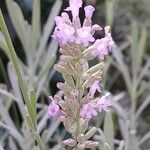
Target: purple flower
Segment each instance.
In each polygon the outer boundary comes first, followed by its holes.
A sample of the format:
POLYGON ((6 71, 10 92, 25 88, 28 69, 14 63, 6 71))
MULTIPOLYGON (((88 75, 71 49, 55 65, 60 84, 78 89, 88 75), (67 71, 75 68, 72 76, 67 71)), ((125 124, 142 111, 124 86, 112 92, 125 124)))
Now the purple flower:
POLYGON ((62 100, 61 97, 60 97, 57 95, 55 95, 54 98, 52 96, 48 97, 50 98, 52 102, 51 103, 48 107, 48 114, 53 117, 55 118, 59 118, 61 114, 60 105, 59 107, 58 102, 62 100))
MULTIPOLYGON (((56 18, 55 16, 55 21, 57 26, 56 27, 52 36, 55 40, 56 40, 61 44, 66 44, 68 42, 74 42, 75 38, 74 37, 75 29, 71 26, 65 23, 67 22, 64 21, 65 19, 59 16, 57 16, 56 18)), ((67 19, 67 18, 66 14, 61 15, 67 19)))
POLYGON ((90 119, 93 117, 91 116, 96 116, 97 114, 96 109, 95 111, 95 106, 93 104, 89 103, 88 104, 84 104, 81 110, 80 114, 83 118, 90 119))
POLYGON ((83 43, 83 44, 86 48, 89 44, 89 42, 94 42, 95 40, 91 33, 91 27, 83 27, 79 29, 77 29, 77 38, 76 43, 79 44, 83 43))
POLYGON ((71 11, 73 16, 73 18, 74 18, 78 17, 79 13, 79 9, 82 5, 83 4, 82 0, 70 0, 69 3, 69 7, 64 10, 69 11, 71 11))
POLYGON ((50 105, 48 107, 48 113, 51 117, 58 118, 59 118, 61 113, 60 108, 58 104, 56 102, 52 101, 50 105))
POLYGON ((88 5, 90 6, 86 6, 85 9, 84 7, 85 13, 86 18, 92 18, 93 14, 93 13, 95 10, 95 9, 92 5, 88 5))
POLYGON ((93 50, 91 54, 93 58, 98 56, 102 59, 104 59, 104 56, 108 54, 112 49, 114 46, 114 42, 111 36, 111 33, 109 33, 109 28, 111 27, 106 26, 105 29, 105 37, 101 39, 99 39, 95 41, 95 39, 93 36, 95 32, 96 31, 101 30, 101 27, 98 25, 93 25, 92 27, 92 21, 91 19, 95 10, 95 8, 91 5, 87 6, 84 8, 85 12, 85 19, 82 27, 81 25, 79 15, 79 8, 82 7, 83 2, 81 1, 83 0, 70 0, 69 3, 69 7, 68 7, 64 10, 69 11, 71 11, 73 16, 73 20, 71 20, 69 19, 69 15, 65 12, 62 13, 61 16, 57 16, 55 19, 56 25, 54 32, 52 36, 61 46, 67 44, 80 44, 84 45, 85 48, 91 45, 92 45, 93 50))
POLYGON ((96 105, 99 110, 99 112, 105 111, 109 110, 108 109, 111 105, 110 101, 109 100, 109 95, 111 94, 107 93, 99 99, 96 105))
POLYGON ((99 85, 99 81, 97 79, 90 87, 90 93, 93 98, 95 96, 93 95, 97 92, 95 91, 101 92, 100 86, 99 85))
POLYGON ((111 32, 110 34, 109 31, 110 27, 108 26, 106 26, 105 29, 105 37, 101 39, 96 40, 94 44, 93 45, 93 55, 96 56, 94 57, 99 56, 100 59, 104 59, 104 56, 108 55, 108 53, 112 51, 112 50, 115 46, 115 44, 111 36, 111 32))

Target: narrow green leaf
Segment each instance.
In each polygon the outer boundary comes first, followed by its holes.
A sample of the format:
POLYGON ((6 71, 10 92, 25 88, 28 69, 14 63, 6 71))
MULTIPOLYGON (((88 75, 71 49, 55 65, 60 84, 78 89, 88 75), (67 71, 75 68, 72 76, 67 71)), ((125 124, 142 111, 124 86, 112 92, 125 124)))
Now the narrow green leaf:
POLYGON ((23 46, 25 50, 26 51, 30 49, 30 44, 29 44, 31 40, 30 41, 31 37, 30 35, 31 33, 31 32, 29 28, 31 28, 27 22, 28 21, 25 21, 23 14, 21 10, 21 9, 17 3, 12 0, 6 0, 7 9, 13 24, 16 31, 23 46))
POLYGON ((32 120, 29 114, 27 114, 26 117, 26 121, 29 128, 34 131, 34 127, 32 123, 32 120))
POLYGON ((43 33, 40 39, 40 43, 38 49, 37 55, 35 56, 37 56, 35 62, 35 68, 36 70, 37 66, 39 63, 40 58, 43 53, 43 50, 45 50, 47 42, 49 38, 49 36, 53 29, 55 22, 54 23, 55 18, 58 14, 60 11, 62 3, 62 1, 58 0, 56 0, 54 6, 52 8, 47 21, 44 27, 43 32, 43 33))
POLYGON ((25 82, 23 76, 18 60, 17 56, 14 49, 10 36, 5 23, 1 10, 0 11, 0 27, 3 34, 5 38, 8 48, 11 59, 14 66, 14 68, 16 72, 18 78, 19 84, 21 88, 22 93, 25 101, 27 105, 28 108, 30 104, 30 102, 28 94, 28 90, 25 82))
POLYGON ((105 15, 106 13, 106 21, 108 25, 112 27, 113 26, 114 18, 115 13, 118 6, 119 0, 106 0, 105 7, 107 8, 105 9, 106 11, 105 15))
POLYGON ((138 61, 137 59, 138 64, 137 64, 139 68, 141 64, 141 62, 142 62, 145 49, 147 37, 147 33, 145 28, 143 27, 142 31, 141 32, 140 38, 138 44, 138 61))
POLYGON ((34 127, 35 131, 36 129, 37 120, 36 117, 36 94, 34 90, 32 88, 30 91, 30 107, 31 111, 30 109, 30 114, 34 127))
POLYGON ((112 52, 113 56, 116 60, 117 64, 117 68, 119 69, 122 74, 126 84, 126 86, 127 87, 129 94, 131 90, 130 91, 131 87, 131 79, 128 67, 127 66, 124 61, 123 55, 121 51, 117 48, 113 51, 112 52))
POLYGON ((105 143, 104 146, 104 150, 112 150, 109 144, 107 143, 105 143))
POLYGON ((113 120, 111 112, 107 112, 106 115, 104 123, 104 130, 105 140, 109 145, 111 149, 112 150, 114 149, 114 141, 113 143, 114 137, 114 129, 113 120))
MULTIPOLYGON (((16 144, 11 136, 9 138, 9 145, 11 148, 11 150, 17 150, 17 148, 16 144)), ((0 149, 1 150, 1 147, 0 149)))
MULTIPOLYGON (((32 114, 31 107, 30 99, 28 94, 28 90, 22 74, 18 60, 17 56, 14 49, 10 36, 5 23, 3 15, 1 11, 1 8, 0 10, 0 28, 5 38, 8 48, 10 55, 12 61, 18 78, 19 84, 21 88, 21 89, 25 102, 27 105, 28 110, 30 114, 32 114)), ((39 133, 35 132, 32 133, 35 133, 35 138, 39 146, 40 150, 44 150, 44 146, 40 136, 39 133)), ((34 126, 32 126, 32 122, 33 123, 29 115, 27 115, 27 121, 30 127, 32 127, 33 130, 34 128, 34 126)))
POLYGON ((132 59, 131 57, 132 63, 132 76, 136 76, 137 74, 137 65, 138 51, 138 41, 139 31, 138 26, 136 22, 133 22, 131 28, 131 55, 132 59))
POLYGON ((40 32, 41 28, 40 22, 41 24, 40 18, 41 20, 40 15, 41 15, 40 8, 40 0, 34 0, 33 6, 32 19, 32 44, 31 42, 32 46, 32 51, 36 50, 37 45, 39 41, 41 30, 40 32))
POLYGON ((0 31, 0 50, 1 48, 8 57, 9 57, 8 48, 4 37, 2 33, 0 31))

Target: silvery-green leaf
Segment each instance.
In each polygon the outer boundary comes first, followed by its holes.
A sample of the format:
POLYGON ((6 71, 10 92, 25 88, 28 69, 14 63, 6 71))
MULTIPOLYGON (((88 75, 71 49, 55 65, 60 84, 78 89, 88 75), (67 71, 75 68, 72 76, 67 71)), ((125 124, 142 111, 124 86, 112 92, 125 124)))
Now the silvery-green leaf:
POLYGON ((114 17, 116 9, 117 9, 119 0, 106 0, 106 5, 105 3, 106 8, 105 11, 106 9, 105 15, 106 13, 106 20, 108 25, 112 27, 113 25, 114 17))
POLYGON ((104 150, 112 150, 109 144, 107 143, 105 143, 104 146, 104 150))
POLYGON ((4 149, 0 144, 0 150, 4 150, 4 149))
POLYGON ((146 107, 150 104, 150 95, 147 96, 147 97, 143 102, 138 109, 136 113, 135 118, 138 119, 138 118, 146 107))
POLYGON ((28 36, 29 32, 30 34, 29 30, 29 26, 28 24, 24 19, 24 17, 22 12, 21 9, 17 3, 12 0, 6 0, 7 9, 9 13, 11 19, 15 29, 20 39, 22 44, 23 44, 24 49, 27 51, 30 45, 29 45, 31 36, 28 36))
POLYGON ((34 0, 33 6, 32 19, 32 44, 31 42, 32 46, 32 51, 36 50, 37 45, 39 41, 41 30, 41 24, 40 26, 41 22, 40 18, 41 20, 40 14, 41 16, 40 7, 40 0, 34 0))
POLYGON ((145 49, 147 37, 147 32, 145 28, 143 26, 143 30, 142 28, 140 38, 138 44, 138 61, 137 59, 138 64, 137 64, 140 68, 140 66, 142 62, 145 49))
POLYGON ((31 104, 30 109, 32 110, 29 110, 30 116, 31 117, 34 128, 35 130, 36 128, 37 119, 36 116, 36 102, 37 104, 36 98, 36 94, 34 90, 32 88, 30 91, 30 106, 31 104))
POLYGON ((0 50, 1 48, 8 57, 9 57, 8 50, 8 48, 4 37, 2 33, 0 31, 0 50))
POLYGON ((124 61, 122 52, 117 48, 113 51, 112 52, 113 56, 116 60, 117 64, 117 68, 119 69, 122 74, 126 84, 128 91, 130 91, 131 85, 131 79, 128 68, 124 61))
POLYGON ((107 112, 105 117, 104 126, 104 130, 105 140, 109 145, 111 149, 112 150, 114 149, 114 141, 113 143, 114 137, 114 129, 113 120, 111 112, 107 112))
POLYGON ((55 18, 58 14, 61 8, 62 1, 58 0, 56 0, 56 1, 53 7, 46 23, 43 30, 43 33, 40 39, 40 42, 37 54, 37 57, 35 63, 36 65, 37 63, 40 59, 41 56, 43 52, 43 50, 45 50, 46 45, 50 35, 53 29, 55 23, 54 20, 55 18))
POLYGON ((11 150, 17 150, 17 149, 16 145, 11 137, 9 137, 9 145, 11 148, 11 150))
POLYGON ((23 136, 15 129, 10 125, 9 126, 1 122, 0 123, 0 127, 1 127, 9 131, 10 135, 17 141, 18 141, 19 144, 22 149, 25 145, 24 144, 25 142, 23 136))
POLYGON ((16 96, 21 100, 22 100, 21 92, 19 86, 16 74, 14 70, 14 68, 11 62, 8 62, 7 67, 8 76, 11 83, 12 88, 16 96))
POLYGON ((27 114, 26 117, 26 121, 29 128, 34 131, 34 127, 32 121, 32 120, 29 114, 27 114))
POLYGON ((140 139, 139 144, 140 146, 146 142, 146 141, 150 140, 150 131, 147 133, 140 139))

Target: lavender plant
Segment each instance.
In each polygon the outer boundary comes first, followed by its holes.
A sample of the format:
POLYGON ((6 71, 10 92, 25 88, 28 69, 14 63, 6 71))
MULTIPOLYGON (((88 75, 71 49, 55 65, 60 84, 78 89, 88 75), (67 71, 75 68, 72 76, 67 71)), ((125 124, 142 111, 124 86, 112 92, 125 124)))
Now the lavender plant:
POLYGON ((61 54, 59 62, 55 65, 55 69, 61 73, 64 79, 64 83, 59 82, 57 85, 58 88, 63 91, 64 94, 63 99, 57 95, 50 97, 52 101, 48 108, 49 115, 60 120, 63 124, 66 129, 73 137, 63 141, 62 142, 64 145, 72 147, 79 150, 87 148, 92 148, 98 146, 98 142, 91 141, 90 138, 93 136, 97 129, 94 127, 87 131, 89 122, 92 118, 92 117, 97 116, 98 112, 107 111, 109 106, 111 105, 109 101, 109 93, 106 93, 100 97, 95 97, 96 90, 97 92, 102 93, 101 89, 99 84, 102 79, 102 75, 103 69, 105 65, 105 58, 112 50, 115 46, 114 42, 109 31, 110 27, 106 26, 104 29, 105 33, 105 37, 99 39, 95 39, 94 36, 95 32, 101 32, 102 28, 97 24, 93 25, 91 19, 95 8, 91 5, 84 7, 85 13, 85 19, 82 26, 79 17, 79 8, 82 7, 82 0, 69 0, 69 7, 66 8, 65 11, 71 11, 73 20, 69 19, 69 15, 65 12, 55 18, 56 26, 52 37, 58 42, 60 47, 59 51, 61 54), (88 62, 96 58, 97 56, 101 61, 101 62, 89 68, 88 62))

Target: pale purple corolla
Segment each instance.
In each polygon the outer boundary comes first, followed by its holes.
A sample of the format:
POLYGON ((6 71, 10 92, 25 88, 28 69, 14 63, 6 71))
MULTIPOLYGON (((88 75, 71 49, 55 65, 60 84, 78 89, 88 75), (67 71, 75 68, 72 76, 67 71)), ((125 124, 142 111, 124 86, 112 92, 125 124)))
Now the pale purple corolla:
POLYGON ((90 87, 90 93, 93 98, 94 96, 96 92, 96 91, 101 92, 100 85, 99 86, 99 81, 97 79, 90 87))
POLYGON ((94 34, 97 30, 98 33, 102 28, 98 25, 92 25, 92 23, 91 19, 95 10, 95 8, 91 5, 89 5, 84 8, 85 12, 85 18, 82 28, 81 25, 79 17, 79 9, 82 5, 82 0, 70 0, 69 5, 69 7, 64 11, 70 11, 72 12, 73 20, 71 20, 69 19, 69 15, 65 12, 62 13, 61 16, 58 16, 55 18, 56 26, 53 34, 52 37, 59 42, 60 45, 71 44, 83 45, 85 48, 85 49, 89 47, 90 45, 92 48, 91 55, 95 57, 97 57, 97 55, 100 59, 104 59, 105 56, 109 54, 108 53, 112 51, 112 50, 115 46, 114 42, 109 31, 110 27, 108 26, 107 26, 104 28, 105 32, 105 37, 100 39, 97 39, 95 42, 94 34))
POLYGON ((97 115, 97 111, 95 109, 95 105, 90 103, 86 104, 84 104, 82 108, 80 113, 81 117, 85 118, 86 119, 91 119, 92 117, 97 115))
POLYGON ((111 36, 111 33, 109 31, 110 27, 108 26, 106 26, 105 29, 105 37, 101 39, 97 39, 93 45, 93 52, 92 52, 95 57, 97 56, 101 59, 104 59, 105 56, 109 54, 108 53, 112 51, 112 50, 115 46, 115 44, 111 36))
POLYGON ((90 6, 87 6, 84 8, 85 12, 85 17, 88 18, 92 18, 93 14, 93 13, 95 10, 95 9, 92 5, 88 5, 90 6))
MULTIPOLYGON (((59 16, 57 16, 56 18, 55 16, 55 21, 57 26, 56 27, 52 36, 55 40, 57 40, 60 44, 63 43, 61 44, 66 44, 68 42, 74 42, 75 38, 74 36, 75 30, 73 27, 67 24, 66 23, 64 19, 63 21, 63 18, 59 16)), ((65 17, 64 15, 63 17, 65 17)))
POLYGON ((91 27, 83 27, 79 29, 77 29, 77 36, 76 43, 78 44, 82 44, 82 42, 84 46, 87 47, 89 44, 89 42, 94 42, 95 40, 95 39, 91 33, 91 27))
POLYGON ((54 98, 51 96, 48 97, 51 99, 51 102, 49 106, 48 107, 48 114, 50 117, 59 118, 61 114, 61 110, 59 104, 58 106, 58 102, 62 100, 61 97, 60 97, 57 95, 55 95, 54 98))
POLYGON ((81 1, 83 0, 70 0, 69 3, 69 7, 68 7, 64 10, 69 11, 71 11, 73 16, 73 18, 74 18, 78 17, 79 13, 79 8, 82 7, 83 2, 81 1))
POLYGON ((110 96, 109 92, 108 94, 107 92, 105 95, 98 99, 96 106, 98 108, 99 112, 105 111, 109 111, 108 110, 111 105, 109 98, 110 99, 109 95, 110 96))
POLYGON ((50 105, 48 107, 48 113, 50 117, 59 118, 61 113, 60 107, 56 102, 52 101, 50 105))

